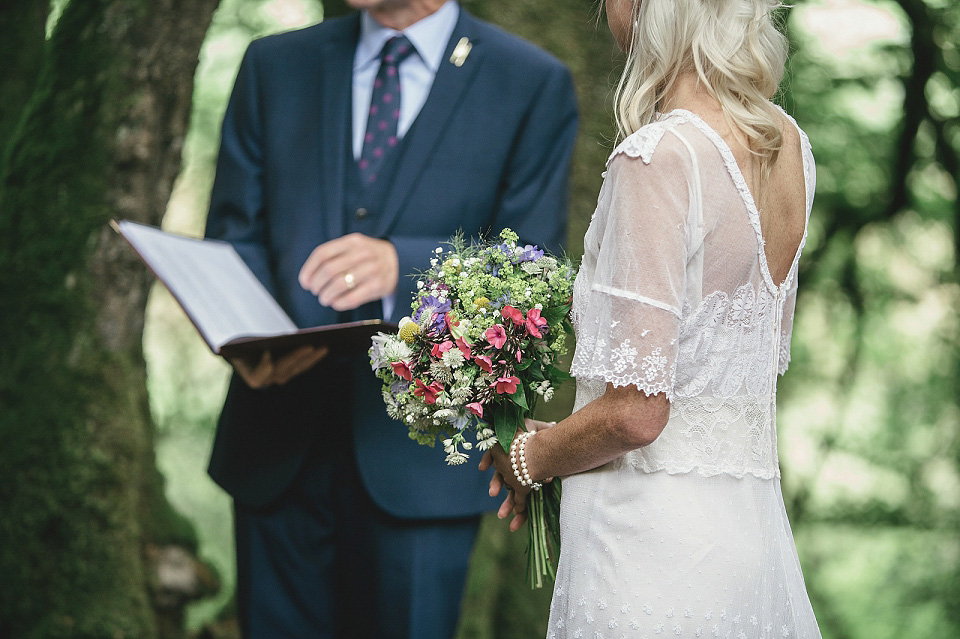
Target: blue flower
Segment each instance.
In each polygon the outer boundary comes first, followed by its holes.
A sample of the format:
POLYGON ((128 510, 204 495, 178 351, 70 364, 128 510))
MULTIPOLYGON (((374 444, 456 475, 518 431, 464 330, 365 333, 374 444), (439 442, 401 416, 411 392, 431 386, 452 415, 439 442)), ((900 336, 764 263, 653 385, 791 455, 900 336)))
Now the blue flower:
POLYGON ((522 251, 514 257, 514 263, 517 264, 525 262, 535 262, 544 256, 544 251, 537 248, 537 246, 528 244, 523 247, 522 251))
POLYGON ((445 325, 444 316, 452 307, 451 302, 447 300, 440 301, 436 296, 430 295, 421 300, 420 306, 413 316, 413 321, 424 328, 425 332, 431 333, 435 335, 442 331, 445 325), (424 327, 424 322, 429 322, 428 326, 424 327))
POLYGON ((513 252, 510 246, 506 243, 501 243, 497 244, 492 247, 497 250, 504 255, 508 257, 513 257, 513 252))

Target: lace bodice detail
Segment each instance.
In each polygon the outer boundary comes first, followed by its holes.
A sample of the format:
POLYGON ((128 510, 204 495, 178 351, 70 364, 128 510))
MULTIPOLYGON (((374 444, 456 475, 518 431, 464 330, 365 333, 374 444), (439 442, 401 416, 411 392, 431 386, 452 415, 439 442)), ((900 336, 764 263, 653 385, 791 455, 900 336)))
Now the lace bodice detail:
MULTIPOLYGON (((645 471, 690 472, 772 477, 778 474, 775 426, 776 380, 788 366, 797 281, 797 267, 806 232, 783 284, 772 281, 765 254, 759 212, 731 151, 721 137, 692 112, 676 110, 627 137, 611 155, 595 213, 584 240, 584 259, 575 284, 572 317, 578 340, 570 372, 577 378, 576 410, 602 394, 608 382, 618 386, 634 385, 647 394, 665 393, 671 402, 670 422, 652 445, 627 454, 621 461, 645 471)), ((800 130, 809 220, 815 177, 813 158, 807 137, 800 130)))

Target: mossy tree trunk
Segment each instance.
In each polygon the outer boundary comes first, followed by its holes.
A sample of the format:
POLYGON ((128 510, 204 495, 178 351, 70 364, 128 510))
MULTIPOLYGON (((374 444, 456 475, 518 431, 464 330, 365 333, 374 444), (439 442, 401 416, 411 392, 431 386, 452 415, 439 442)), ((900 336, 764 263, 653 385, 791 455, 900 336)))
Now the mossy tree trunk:
POLYGON ((155 463, 141 340, 150 277, 132 253, 106 224, 113 216, 159 225, 180 161, 180 148, 185 135, 197 55, 217 0, 77 0, 67 4, 49 41, 44 38, 49 0, 22 0, 0 5, 4 63, 0 77, 0 273, 0 465, 5 475, 0 487, 0 636, 17 638, 94 637, 174 637, 181 634, 183 600, 210 590, 214 578, 190 567, 197 543, 191 527, 169 507, 155 463), (188 564, 180 590, 165 581, 179 562, 188 564))

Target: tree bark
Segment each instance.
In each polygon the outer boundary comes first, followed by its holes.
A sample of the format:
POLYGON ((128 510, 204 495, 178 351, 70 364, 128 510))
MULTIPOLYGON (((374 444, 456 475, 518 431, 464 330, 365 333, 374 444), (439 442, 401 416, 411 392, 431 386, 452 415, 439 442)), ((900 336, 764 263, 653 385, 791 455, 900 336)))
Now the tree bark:
MULTIPOLYGON (((183 601, 213 588, 213 578, 199 571, 178 595, 165 586, 159 565, 171 544, 196 552, 195 532, 167 503, 153 454, 153 426, 149 414, 141 340, 150 277, 134 255, 106 225, 113 216, 158 225, 180 165, 180 152, 187 125, 197 56, 217 0, 88 0, 68 3, 38 65, 27 54, 0 82, 16 76, 34 78, 29 98, 13 117, 4 104, 3 121, 16 120, 0 157, 0 343, 0 462, 8 478, 0 487, 0 571, 9 587, 0 590, 0 637, 175 637, 182 634, 183 601)), ((4 37, 35 45, 37 18, 4 23, 4 37)))

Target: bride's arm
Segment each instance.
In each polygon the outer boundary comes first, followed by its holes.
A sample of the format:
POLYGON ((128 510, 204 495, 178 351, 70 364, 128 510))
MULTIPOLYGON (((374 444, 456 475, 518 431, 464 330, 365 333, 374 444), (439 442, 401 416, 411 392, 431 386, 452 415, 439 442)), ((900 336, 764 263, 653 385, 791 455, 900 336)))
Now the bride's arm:
MULTIPOLYGON (((669 418, 670 404, 664 393, 648 396, 634 386, 616 387, 609 383, 604 394, 553 427, 537 429, 536 436, 528 438, 525 444, 525 457, 530 478, 541 482, 553 477, 567 476, 596 468, 630 451, 650 444, 660 435, 669 418)), ((507 453, 499 444, 484 456, 480 469, 487 469, 492 461, 497 471, 490 485, 490 495, 498 496, 504 483, 511 489, 498 512, 501 519, 513 512, 517 515, 510 524, 511 530, 517 530, 525 522, 526 498, 531 489, 519 485, 507 453)))
POLYGON ((552 428, 540 431, 526 442, 525 453, 529 475, 537 482, 550 477, 571 475, 593 469, 621 456, 627 452, 650 444, 660 435, 669 418, 670 405, 664 394, 647 395, 633 386, 618 387, 608 384, 604 394, 552 428))

